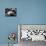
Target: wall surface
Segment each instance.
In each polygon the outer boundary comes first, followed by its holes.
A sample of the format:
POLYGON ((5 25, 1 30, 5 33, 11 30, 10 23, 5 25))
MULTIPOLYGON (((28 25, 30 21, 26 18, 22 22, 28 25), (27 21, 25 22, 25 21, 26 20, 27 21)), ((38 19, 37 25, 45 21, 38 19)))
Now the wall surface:
MULTIPOLYGON (((46 0, 0 0, 0 44, 7 44, 8 42, 7 35, 8 37, 9 32, 16 32, 17 33, 18 32, 17 27, 18 24, 46 24, 46 0), (5 17, 5 8, 12 8, 10 7, 15 8, 17 8, 17 16, 15 17, 5 17)), ((16 41, 17 43, 17 40, 16 41)))

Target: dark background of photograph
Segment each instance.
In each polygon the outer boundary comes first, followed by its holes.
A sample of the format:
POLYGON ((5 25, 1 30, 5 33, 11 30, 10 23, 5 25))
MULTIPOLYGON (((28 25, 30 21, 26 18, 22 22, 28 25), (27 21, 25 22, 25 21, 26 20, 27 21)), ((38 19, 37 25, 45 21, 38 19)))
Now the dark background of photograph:
POLYGON ((11 17, 16 16, 17 16, 17 8, 15 8, 13 9, 15 10, 11 10, 14 8, 9 8, 5 8, 5 16, 11 16, 9 17, 13 16, 11 17), (8 12, 10 11, 14 12, 9 15, 8 12))

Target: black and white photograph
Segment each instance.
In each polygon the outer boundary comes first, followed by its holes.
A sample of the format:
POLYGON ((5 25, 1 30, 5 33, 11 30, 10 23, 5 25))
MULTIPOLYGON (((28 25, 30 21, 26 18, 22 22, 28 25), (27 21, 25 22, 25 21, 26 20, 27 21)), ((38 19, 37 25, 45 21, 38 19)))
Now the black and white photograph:
POLYGON ((5 8, 5 16, 16 16, 17 14, 16 8, 5 8))

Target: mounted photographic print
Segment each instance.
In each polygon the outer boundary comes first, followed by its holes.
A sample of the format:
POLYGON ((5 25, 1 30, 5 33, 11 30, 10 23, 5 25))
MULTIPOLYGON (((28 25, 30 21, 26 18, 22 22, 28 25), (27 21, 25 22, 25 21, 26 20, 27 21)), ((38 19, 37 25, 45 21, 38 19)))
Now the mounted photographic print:
POLYGON ((19 32, 17 33, 20 33, 19 37, 20 35, 19 39, 21 39, 19 41, 23 40, 27 40, 36 41, 46 41, 46 25, 34 25, 28 24, 30 25, 25 24, 23 25, 19 25, 18 28, 19 32))
POLYGON ((5 16, 16 16, 16 11, 17 13, 16 9, 17 8, 5 8, 5 16))

